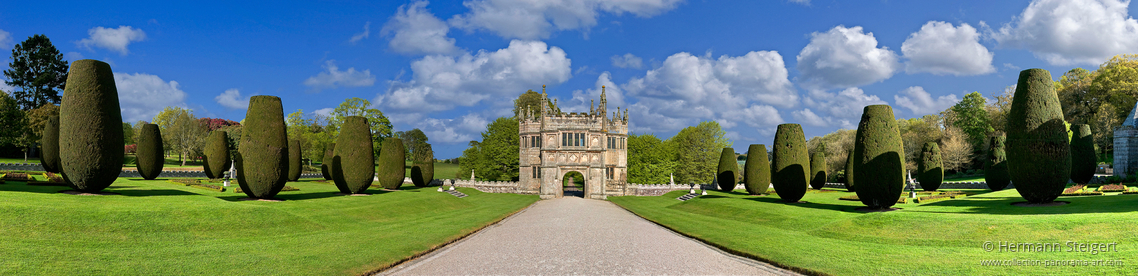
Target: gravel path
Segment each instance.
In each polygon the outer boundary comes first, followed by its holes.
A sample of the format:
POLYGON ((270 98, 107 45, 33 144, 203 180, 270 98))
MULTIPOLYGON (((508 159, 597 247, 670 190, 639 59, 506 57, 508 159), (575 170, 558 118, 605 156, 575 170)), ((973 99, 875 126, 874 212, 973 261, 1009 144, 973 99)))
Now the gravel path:
POLYGON ((379 275, 608 275, 623 274, 658 275, 798 275, 791 272, 760 262, 728 254, 694 240, 679 235, 643 219, 607 201, 567 197, 558 199, 539 201, 525 210, 493 226, 487 228, 463 240, 420 258, 385 271, 379 275))

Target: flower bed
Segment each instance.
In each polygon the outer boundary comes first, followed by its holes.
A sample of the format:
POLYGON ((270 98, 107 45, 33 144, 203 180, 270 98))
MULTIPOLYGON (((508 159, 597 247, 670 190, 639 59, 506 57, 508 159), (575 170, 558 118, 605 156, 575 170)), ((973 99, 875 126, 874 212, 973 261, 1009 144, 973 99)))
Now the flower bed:
POLYGON ((1086 189, 1086 185, 1076 185, 1071 187, 1064 190, 1062 196, 1091 196, 1102 195, 1102 192, 1098 191, 1091 191, 1086 189))
POLYGON ((1108 185, 1104 185, 1098 188, 1099 193, 1100 192, 1124 192, 1128 190, 1128 189, 1125 185, 1115 184, 1110 184, 1108 185))
POLYGON ((35 179, 26 173, 11 172, 13 173, 5 173, 2 179, 4 180, 17 181, 24 181, 24 182, 35 179))
POLYGON ((197 179, 172 179, 167 181, 170 182, 187 186, 204 189, 220 192, 222 192, 226 189, 222 186, 212 184, 204 183, 197 179))

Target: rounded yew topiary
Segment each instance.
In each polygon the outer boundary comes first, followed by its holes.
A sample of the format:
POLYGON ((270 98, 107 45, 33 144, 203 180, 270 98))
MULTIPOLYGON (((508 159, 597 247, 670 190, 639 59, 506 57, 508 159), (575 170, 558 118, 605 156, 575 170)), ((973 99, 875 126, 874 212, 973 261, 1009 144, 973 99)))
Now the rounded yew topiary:
POLYGON ((771 181, 777 195, 786 202, 798 202, 804 195, 808 188, 809 170, 809 157, 803 132, 800 124, 779 124, 777 128, 772 153, 771 181))
POLYGON ((207 138, 206 145, 204 149, 204 164, 203 169, 208 178, 215 179, 224 177, 224 172, 230 168, 232 161, 229 148, 229 139, 226 131, 216 130, 211 132, 207 138))
POLYGON ((331 161, 330 172, 334 182, 340 192, 348 194, 358 194, 363 192, 372 185, 375 173, 372 137, 369 124, 366 118, 359 116, 350 116, 345 118, 339 134, 331 161))
POLYGON ((845 185, 848 192, 855 192, 855 185, 853 180, 855 171, 854 170, 854 150, 855 149, 851 148, 847 156, 847 161, 845 166, 845 170, 844 174, 845 178, 845 185))
POLYGON ((746 162, 744 165, 744 184, 747 191, 750 195, 758 195, 766 193, 771 183, 770 163, 768 159, 767 152, 765 145, 759 144, 753 144, 749 146, 746 162))
POLYGON ((336 145, 335 143, 331 143, 327 148, 324 156, 321 163, 321 167, 322 175, 325 180, 333 180, 330 170, 333 159, 334 153, 334 149, 336 145))
POLYGON ((287 183, 288 163, 288 147, 287 136, 282 105, 279 97, 259 95, 251 97, 241 137, 239 150, 235 160, 238 182, 243 192, 251 198, 267 199, 276 196, 287 183))
POLYGON ((164 166, 164 145, 159 126, 155 124, 144 124, 139 133, 138 142, 136 150, 136 167, 139 174, 146 180, 152 180, 158 177, 162 171, 164 166))
POLYGON ((736 185, 737 185, 738 167, 733 148, 724 148, 721 152, 718 164, 716 178, 720 190, 728 192, 733 191, 736 185))
POLYGON ((814 189, 820 189, 824 188, 827 178, 827 166, 824 152, 820 151, 816 151, 815 153, 811 155, 811 170, 810 177, 811 175, 810 186, 814 189))
POLYGON ((1006 150, 1009 175, 1017 190, 1024 199, 1031 203, 1048 203, 1057 198, 1063 191, 1071 175, 1071 161, 1069 140, 1062 110, 1050 73, 1043 69, 1029 69, 1021 71, 1008 115, 1006 150))
POLYGON ((1073 133, 1072 140, 1070 144, 1071 158, 1071 180, 1077 183, 1083 184, 1087 183, 1093 178, 1096 168, 1096 158, 1094 150, 1093 137, 1091 131, 1090 126, 1085 124, 1074 124, 1070 126, 1073 133))
POLYGON ((288 155, 289 164, 288 181, 297 181, 302 173, 301 152, 301 148, 299 140, 292 139, 294 140, 289 140, 289 148, 288 155))
POLYGON ((936 191, 942 183, 944 174, 942 158, 938 144, 934 142, 928 142, 923 145, 917 164, 918 165, 917 180, 920 184, 923 190, 928 191, 936 191))
POLYGON ((50 116, 44 126, 43 133, 40 141, 41 147, 41 165, 46 172, 59 173, 61 170, 61 166, 59 142, 59 116, 50 116))
POLYGON ((413 163, 413 166, 411 170, 411 179, 413 184, 418 187, 427 187, 434 179, 434 157, 431 145, 427 144, 424 149, 415 149, 423 151, 421 152, 413 163))
POLYGON ((384 140, 382 144, 379 166, 378 177, 380 184, 384 189, 391 190, 396 190, 402 185, 405 177, 405 149, 401 139, 390 137, 384 140))
POLYGON ((60 108, 59 145, 62 173, 66 181, 72 188, 85 192, 98 192, 111 185, 121 173, 124 155, 122 149, 123 142, 122 119, 118 94, 112 70, 107 63, 95 60, 85 59, 73 62, 70 67, 60 108))
POLYGON ((862 203, 871 208, 888 208, 896 204, 902 192, 905 181, 905 168, 903 144, 892 109, 889 105, 871 105, 865 107, 856 133, 854 147, 854 180, 857 184, 855 192, 862 203))
POLYGON ((989 150, 985 159, 984 167, 985 173, 985 181, 988 187, 993 191, 998 191, 1006 188, 1010 182, 1010 178, 1006 161, 1005 140, 1005 136, 999 135, 990 138, 989 150))

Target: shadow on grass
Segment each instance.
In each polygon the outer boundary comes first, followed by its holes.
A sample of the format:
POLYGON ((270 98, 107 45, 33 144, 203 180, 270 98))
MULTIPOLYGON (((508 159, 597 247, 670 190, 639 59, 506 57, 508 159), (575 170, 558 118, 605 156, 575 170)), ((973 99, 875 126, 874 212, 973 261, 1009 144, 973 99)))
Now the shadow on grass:
POLYGON ((748 197, 743 199, 761 202, 779 204, 809 208, 818 209, 846 212, 857 213, 856 209, 863 206, 856 206, 818 203, 806 201, 802 201, 795 203, 788 203, 776 196, 765 196, 763 197, 748 197))
MULTIPOLYGON (((138 186, 117 186, 113 185, 102 191, 103 192, 115 193, 124 196, 138 197, 157 196, 172 196, 195 195, 199 194, 187 192, 179 190, 167 189, 132 189, 138 186)), ((22 182, 15 183, 9 182, 0 186, 0 191, 23 192, 53 194, 66 190, 73 190, 68 186, 43 186, 27 185, 22 182)))
MULTIPOLYGON (((300 200, 310 200, 335 197, 345 197, 350 195, 341 194, 339 191, 313 192, 304 193, 283 191, 285 192, 278 193, 274 198, 287 201, 300 200)), ((237 193, 230 196, 221 196, 217 198, 232 202, 241 201, 249 197, 243 193, 237 193)), ((390 191, 368 189, 362 194, 375 195, 389 193, 390 191)))
POLYGON ((1025 201, 1019 197, 979 198, 968 198, 928 203, 921 207, 939 207, 954 208, 954 210, 919 210, 924 208, 915 208, 908 211, 935 213, 971 213, 1017 215, 1040 215, 1063 214, 1096 213, 1122 213, 1138 211, 1138 204, 1133 203, 1138 200, 1138 195, 1108 195, 1104 196, 1060 197, 1055 201, 1065 201, 1071 203, 1058 206, 1034 207, 1028 207, 1012 206, 1013 203, 1025 201))

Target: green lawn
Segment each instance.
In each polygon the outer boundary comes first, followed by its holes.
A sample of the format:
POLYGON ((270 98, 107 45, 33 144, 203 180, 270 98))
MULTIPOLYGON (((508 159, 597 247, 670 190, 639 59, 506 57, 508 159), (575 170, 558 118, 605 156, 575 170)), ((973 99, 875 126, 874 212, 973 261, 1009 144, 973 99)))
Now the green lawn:
MULTIPOLYGON (((446 163, 436 162, 434 165, 434 179, 454 179, 459 168, 459 164, 450 164, 446 163)), ((410 177, 411 161, 405 161, 405 176, 410 177)), ((469 173, 468 171, 466 177, 469 177, 469 173)))
POLYGON ((942 181, 947 182, 986 182, 984 174, 979 176, 972 176, 957 178, 946 178, 942 181))
POLYGON ((527 195, 482 193, 472 189, 459 188, 470 197, 460 199, 445 193, 436 192, 434 187, 419 189, 406 185, 401 191, 389 192, 372 189, 373 196, 337 196, 333 184, 305 181, 286 184, 301 190, 281 193, 282 202, 241 201, 245 196, 232 191, 218 192, 175 184, 160 180, 145 181, 137 178, 120 178, 107 191, 122 195, 94 196, 76 196, 57 193, 67 187, 32 186, 10 181, 0 187, 0 275, 356 275, 382 267, 470 233, 521 209, 538 200, 537 196, 527 195))
MULTIPOLYGON (((0 158, 0 163, 25 163, 25 160, 22 158, 0 158)), ((40 163, 40 158, 36 157, 30 157, 27 159, 27 163, 32 163, 36 164, 40 163)))
POLYGON ((1069 205, 1053 207, 1014 207, 1011 203, 1024 201, 1014 189, 977 194, 966 198, 920 204, 897 204, 903 210, 881 213, 862 213, 854 211, 862 203, 837 199, 854 193, 847 192, 808 193, 801 204, 781 204, 777 195, 749 196, 740 190, 730 193, 709 191, 709 195, 683 202, 674 199, 686 192, 679 191, 656 197, 608 197, 611 201, 641 216, 683 233, 738 253, 785 266, 806 269, 810 272, 839 275, 1107 275, 1133 274, 1138 270, 1138 200, 1138 195, 1118 195, 1087 197, 1061 197, 1059 201, 1070 201, 1069 205), (1123 260, 1126 266, 981 266, 981 260, 1123 260), (1062 252, 1011 252, 985 251, 983 245, 987 242, 1061 243, 1062 252), (1066 252, 1066 241, 1108 243, 1117 242, 1117 252, 1098 253, 1066 252))

